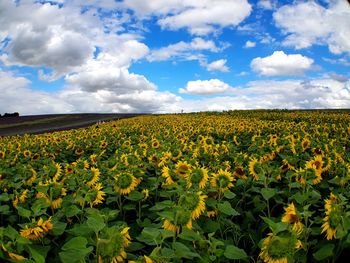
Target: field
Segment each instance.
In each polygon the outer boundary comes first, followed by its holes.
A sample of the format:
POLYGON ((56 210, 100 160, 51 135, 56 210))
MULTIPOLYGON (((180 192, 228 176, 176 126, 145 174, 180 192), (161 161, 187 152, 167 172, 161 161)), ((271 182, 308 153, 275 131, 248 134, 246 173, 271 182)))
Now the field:
POLYGON ((104 122, 109 121, 138 116, 142 114, 96 114, 88 113, 86 114, 61 114, 39 115, 34 115, 15 117, 4 117, 0 118, 0 136, 16 135, 27 134, 35 134, 47 132, 58 131, 84 127, 94 124, 98 122, 104 122))
POLYGON ((210 262, 338 262, 350 253, 350 207, 349 203, 350 157, 350 117, 347 111, 277 111, 230 111, 222 113, 207 113, 139 116, 84 128, 38 135, 6 136, 0 138, 0 257, 1 261, 44 262, 210 262))

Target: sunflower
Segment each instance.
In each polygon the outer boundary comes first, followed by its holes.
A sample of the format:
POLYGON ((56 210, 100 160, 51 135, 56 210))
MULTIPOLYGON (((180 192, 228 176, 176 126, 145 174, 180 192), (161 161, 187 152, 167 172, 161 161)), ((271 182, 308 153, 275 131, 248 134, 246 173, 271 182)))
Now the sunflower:
POLYGON ((100 142, 100 149, 105 149, 107 147, 108 143, 106 140, 104 140, 100 142))
POLYGON ((20 235, 30 240, 36 240, 41 238, 53 228, 53 226, 51 222, 51 217, 47 220, 45 221, 40 217, 39 221, 32 227, 30 227, 26 226, 24 230, 23 228, 20 232, 20 235))
POLYGON ((187 175, 191 170, 191 165, 189 164, 185 161, 184 162, 180 161, 175 165, 175 171, 178 176, 182 177, 186 177, 187 175))
POLYGON ((114 188, 116 192, 117 192, 122 195, 126 195, 133 191, 138 185, 140 182, 140 180, 131 174, 127 172, 124 173, 120 174, 119 174, 114 177, 115 181, 116 179, 116 184, 114 188))
POLYGON ((96 154, 92 154, 91 156, 90 154, 90 160, 92 164, 92 165, 96 165, 97 163, 97 155, 96 154))
POLYGON ((156 139, 152 139, 151 146, 153 149, 158 149, 160 146, 160 144, 158 140, 156 139))
POLYGON ((199 218, 201 214, 205 211, 206 207, 205 204, 205 200, 207 197, 206 195, 202 195, 201 192, 193 193, 194 192, 189 192, 179 197, 179 205, 183 208, 191 212, 191 219, 195 219, 199 218))
POLYGON ((149 190, 147 189, 143 189, 142 191, 143 197, 144 195, 143 200, 147 200, 149 196, 149 190))
POLYGON ((177 149, 176 155, 174 152, 172 155, 172 160, 175 161, 179 160, 182 156, 182 151, 179 149, 177 149))
POLYGON ((89 202, 90 206, 91 207, 92 207, 99 204, 103 203, 104 197, 106 194, 105 192, 101 191, 102 187, 101 183, 96 183, 94 186, 95 193, 95 197, 93 201, 89 202))
POLYGON ((60 197, 56 199, 51 201, 51 206, 53 209, 57 209, 60 208, 63 201, 64 200, 60 197))
POLYGON ((160 158, 160 162, 158 163, 158 167, 162 167, 165 166, 172 157, 172 156, 171 152, 167 151, 165 152, 164 152, 162 157, 160 158))
POLYGON ((0 159, 3 159, 5 156, 5 152, 4 151, 0 151, 0 159))
POLYGON ((153 260, 149 257, 145 255, 144 256, 145 263, 153 263, 153 260))
POLYGON ((31 169, 32 175, 26 182, 26 184, 30 185, 34 183, 34 182, 37 178, 37 173, 32 167, 31 169))
POLYGON ((229 188, 233 187, 233 183, 231 182, 235 181, 235 180, 232 175, 229 171, 220 169, 217 173, 213 174, 210 183, 211 181, 211 185, 215 188, 217 188, 222 192, 229 189, 229 188))
POLYGON ((11 259, 15 261, 21 261, 26 259, 26 258, 22 256, 8 251, 4 245, 2 244, 1 243, 0 250, 1 250, 11 259))
POLYGON ((288 205, 287 208, 284 208, 285 212, 284 216, 282 218, 282 222, 284 222, 292 225, 293 232, 294 230, 297 235, 300 235, 303 229, 303 225, 300 220, 300 218, 294 205, 294 203, 292 203, 288 205))
POLYGON ((23 152, 23 156, 26 157, 31 157, 32 153, 30 152, 32 151, 26 150, 23 152))
POLYGON ((309 161, 305 164, 305 170, 308 171, 312 172, 314 177, 312 182, 313 182, 314 185, 319 184, 322 180, 322 171, 323 171, 322 167, 323 163, 322 158, 321 156, 316 156, 315 159, 313 159, 309 161))
POLYGON ((75 150, 75 154, 79 156, 80 156, 85 152, 81 149, 79 148, 75 150))
POLYGON ((163 222, 163 226, 162 224, 163 229, 173 232, 178 233, 180 233, 181 228, 184 227, 189 228, 187 229, 192 229, 192 225, 191 212, 180 207, 178 207, 177 209, 176 207, 174 214, 175 214, 175 218, 174 220, 168 219, 164 219, 163 222))
POLYGON ((53 182, 57 182, 60 178, 62 173, 62 168, 61 164, 55 163, 55 167, 56 171, 52 180, 53 182))
POLYGON ((217 210, 213 210, 211 211, 207 211, 207 215, 209 218, 214 217, 216 217, 218 215, 218 211, 217 210))
POLYGON ((244 167, 238 166, 234 169, 234 171, 233 175, 238 178, 243 180, 247 179, 247 176, 246 176, 244 171, 243 168, 244 167))
POLYGON ((249 163, 249 172, 251 176, 252 176, 255 181, 259 180, 258 170, 256 169, 259 167, 257 167, 260 163, 256 158, 252 158, 249 163))
POLYGON ((338 198, 332 193, 331 192, 330 197, 330 198, 325 200, 325 206, 324 204, 326 217, 323 220, 324 222, 322 226, 322 233, 326 232, 327 240, 331 240, 336 237, 336 233, 337 231, 336 226, 340 223, 341 217, 339 217, 339 209, 337 205, 338 198))
POLYGON ((90 187, 94 185, 98 182, 100 176, 100 172, 98 168, 91 167, 93 168, 90 169, 92 173, 92 177, 91 180, 86 183, 86 185, 90 187))
POLYGON ((304 138, 301 143, 302 150, 303 152, 309 147, 311 143, 309 139, 308 138, 304 138))
POLYGON ((278 235, 271 233, 267 234, 269 235, 264 239, 259 257, 265 262, 268 263, 288 263, 288 258, 292 258, 295 252, 302 247, 302 242, 293 235, 285 231, 278 235))
POLYGON ((161 174, 163 178, 164 176, 165 180, 165 185, 170 185, 174 184, 177 179, 175 173, 174 175, 172 171, 171 171, 169 167, 165 166, 162 169, 161 174))
POLYGON ((206 168, 202 167, 203 168, 194 168, 190 173, 186 175, 187 185, 188 188, 190 188, 194 185, 199 187, 200 189, 204 189, 208 181, 208 171, 206 168))

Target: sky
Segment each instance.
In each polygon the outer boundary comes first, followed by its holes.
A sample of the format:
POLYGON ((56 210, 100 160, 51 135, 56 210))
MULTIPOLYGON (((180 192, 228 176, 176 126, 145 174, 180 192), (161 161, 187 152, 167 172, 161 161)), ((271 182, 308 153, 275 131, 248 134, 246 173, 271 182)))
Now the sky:
POLYGON ((89 112, 118 113, 136 112, 149 113, 172 113, 202 111, 218 111, 240 109, 297 109, 350 108, 350 4, 345 0, 283 0, 96 0, 60 0, 54 1, 0 0, 0 114, 7 112, 18 112, 22 115, 89 112))

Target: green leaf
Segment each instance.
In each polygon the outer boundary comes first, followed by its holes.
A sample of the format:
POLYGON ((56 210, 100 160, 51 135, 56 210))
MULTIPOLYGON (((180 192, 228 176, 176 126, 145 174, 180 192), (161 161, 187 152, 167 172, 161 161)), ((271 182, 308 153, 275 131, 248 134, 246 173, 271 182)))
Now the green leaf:
POLYGON ((233 199, 236 195, 236 194, 230 191, 225 191, 224 193, 224 197, 228 199, 233 199))
POLYGON ((127 197, 126 195, 126 199, 133 201, 139 201, 143 199, 144 197, 144 196, 141 192, 135 191, 131 192, 127 197))
POLYGON ((31 208, 32 212, 33 210, 34 216, 39 216, 45 213, 47 207, 48 209, 49 205, 45 199, 41 198, 35 201, 32 206, 31 208))
POLYGON ((154 228, 150 227, 145 227, 142 231, 140 235, 136 238, 137 240, 145 243, 148 245, 155 245, 160 241, 160 237, 161 233, 160 233, 159 229, 154 228))
POLYGON ((314 255, 313 256, 316 260, 321 261, 325 259, 333 256, 333 251, 335 247, 335 245, 333 244, 327 244, 323 246, 316 252, 312 254, 314 255))
POLYGON ((66 228, 67 224, 67 223, 62 222, 58 221, 53 221, 53 227, 52 232, 54 236, 59 236, 63 234, 66 228))
POLYGON ((14 228, 9 225, 9 226, 6 227, 3 231, 3 235, 8 237, 9 238, 13 241, 14 241, 19 234, 14 228))
POLYGON ((196 253, 192 252, 187 246, 179 242, 176 242, 172 243, 172 246, 175 251, 175 254, 177 258, 181 258, 192 259, 195 257, 201 257, 196 253))
POLYGON ((158 211, 162 210, 166 208, 172 207, 173 206, 173 202, 169 200, 164 201, 160 202, 159 202, 154 206, 149 209, 151 211, 158 211))
POLYGON ((80 210, 76 205, 73 205, 69 206, 65 208, 64 209, 64 213, 66 217, 72 217, 79 214, 81 212, 81 208, 80 210))
POLYGON ((17 206, 17 210, 19 215, 23 217, 28 218, 31 216, 32 212, 30 210, 23 208, 19 206, 17 206))
POLYGON ((64 244, 62 248, 62 252, 58 253, 60 258, 63 263, 75 262, 79 262, 83 261, 83 263, 85 258, 93 249, 93 247, 86 247, 87 243, 87 239, 83 237, 74 237, 64 244))
POLYGON ((31 256, 34 260, 37 263, 45 263, 45 259, 48 251, 49 251, 50 247, 48 246, 45 247, 33 245, 30 245, 28 246, 29 252, 31 256))
POLYGON ((219 203, 218 206, 219 211, 227 215, 231 216, 235 216, 240 215, 236 210, 232 208, 231 204, 227 201, 222 202, 224 203, 219 203))
POLYGON ((267 223, 269 227, 275 235, 276 234, 280 232, 284 231, 288 228, 288 224, 280 222, 276 223, 274 222, 270 219, 266 217, 262 217, 262 219, 263 219, 265 223, 267 223))
POLYGON ((8 193, 2 193, 0 196, 0 202, 6 202, 10 200, 8 193))
POLYGON ((267 200, 268 200, 275 196, 277 191, 275 189, 269 188, 263 188, 262 190, 261 188, 261 193, 264 199, 267 200))
POLYGON ((184 240, 191 241, 200 241, 202 239, 200 235, 192 230, 185 228, 184 228, 181 233, 181 234, 178 235, 178 237, 184 240))
POLYGON ((304 193, 304 194, 300 192, 297 193, 291 197, 296 200, 297 203, 301 204, 307 200, 308 198, 308 194, 304 193))
POLYGON ((225 250, 224 252, 224 256, 229 259, 234 260, 239 260, 246 259, 248 257, 245 251, 244 250, 232 245, 228 245, 225 250))
POLYGON ((7 215, 9 215, 11 213, 10 208, 10 206, 8 205, 1 205, 0 208, 0 214, 7 215))
POLYGON ((88 227, 96 233, 97 233, 105 227, 107 225, 104 222, 103 218, 100 216, 89 216, 87 220, 87 223, 88 227))

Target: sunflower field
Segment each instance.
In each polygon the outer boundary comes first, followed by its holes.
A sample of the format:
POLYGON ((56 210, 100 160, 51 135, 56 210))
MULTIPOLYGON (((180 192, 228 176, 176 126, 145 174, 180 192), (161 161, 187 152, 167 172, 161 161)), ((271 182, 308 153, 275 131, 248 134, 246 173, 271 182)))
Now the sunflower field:
POLYGON ((203 113, 144 116, 96 125, 81 129, 37 135, 0 137, 0 262, 61 262, 65 263, 84 262, 258 262, 335 262, 346 256, 350 249, 350 190, 350 115, 344 111, 231 111, 220 113, 203 113))

